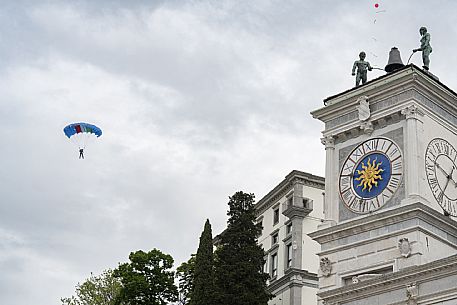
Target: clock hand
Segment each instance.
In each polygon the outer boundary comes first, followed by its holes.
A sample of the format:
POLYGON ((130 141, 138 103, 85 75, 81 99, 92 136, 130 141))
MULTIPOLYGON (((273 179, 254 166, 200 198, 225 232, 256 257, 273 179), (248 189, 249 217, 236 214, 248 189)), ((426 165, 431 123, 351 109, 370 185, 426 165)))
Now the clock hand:
POLYGON ((449 177, 448 175, 446 183, 442 191, 443 195, 444 194, 448 185, 450 180, 451 180, 449 177))
POLYGON ((441 167, 439 163, 435 161, 436 167, 442 171, 446 176, 447 177, 449 177, 449 174, 441 167))
POLYGON ((453 176, 452 176, 455 169, 456 169, 455 165, 453 165, 453 167, 450 174, 449 173, 449 178, 452 182, 454 185, 454 187, 457 187, 457 183, 456 182, 453 178, 453 176))

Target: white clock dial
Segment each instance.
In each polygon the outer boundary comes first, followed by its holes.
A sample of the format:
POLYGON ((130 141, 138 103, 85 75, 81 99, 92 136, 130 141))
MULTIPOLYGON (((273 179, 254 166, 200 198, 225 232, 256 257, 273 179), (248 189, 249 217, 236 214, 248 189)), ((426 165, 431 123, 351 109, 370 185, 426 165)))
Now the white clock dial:
POLYGON ((457 216, 457 168, 456 164, 457 152, 455 148, 446 140, 440 138, 436 138, 431 141, 427 147, 425 155, 425 167, 428 183, 432 193, 438 204, 442 207, 444 211, 453 216, 457 216))
POLYGON ((379 209, 385 205, 393 196, 401 184, 403 175, 403 162, 401 150, 396 143, 387 138, 377 137, 365 141, 355 147, 346 159, 341 168, 339 179, 339 188, 340 196, 345 206, 353 212, 362 214, 371 212, 379 209))

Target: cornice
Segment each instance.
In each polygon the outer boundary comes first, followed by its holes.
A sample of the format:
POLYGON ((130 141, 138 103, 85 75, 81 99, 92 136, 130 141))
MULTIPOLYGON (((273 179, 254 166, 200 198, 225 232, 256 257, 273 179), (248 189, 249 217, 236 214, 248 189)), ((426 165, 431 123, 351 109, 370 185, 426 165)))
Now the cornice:
POLYGON ((348 302, 354 299, 359 299, 403 288, 405 288, 407 284, 424 282, 449 275, 457 273, 457 254, 446 258, 422 265, 409 267, 396 272, 385 274, 376 278, 355 284, 350 284, 343 287, 322 292, 316 294, 330 304, 343 300, 348 302))
POLYGON ((318 278, 317 274, 309 272, 306 270, 290 268, 286 270, 286 273, 282 277, 271 282, 267 287, 267 291, 271 293, 279 289, 288 287, 296 285, 302 286, 306 286, 316 288, 318 288, 318 278), (297 276, 301 276, 302 281, 299 282, 293 281, 290 279, 297 276))
POLYGON ((279 199, 283 197, 292 190, 295 184, 300 184, 324 190, 325 188, 325 179, 322 177, 314 175, 305 172, 294 170, 288 174, 283 181, 280 182, 277 186, 261 199, 257 203, 255 206, 257 215, 260 215, 273 205, 277 203, 279 199))
POLYGON ((324 105, 332 105, 351 96, 358 96, 370 91, 374 88, 378 88, 384 85, 391 86, 392 81, 398 81, 406 76, 411 75, 414 81, 421 81, 428 84, 433 87, 436 87, 440 91, 447 95, 451 99, 457 100, 457 94, 434 76, 430 73, 424 71, 415 65, 413 63, 391 73, 386 74, 370 81, 363 85, 358 87, 354 87, 345 91, 324 99, 324 105))
POLYGON ((368 216, 358 218, 330 227, 317 231, 308 234, 311 238, 321 244, 327 243, 339 239, 362 233, 384 227, 388 225, 415 218, 421 218, 432 224, 441 228, 452 235, 457 236, 457 222, 445 216, 422 203, 418 202, 418 203, 411 204, 398 207, 381 212, 375 213, 368 216))
POLYGON ((457 123, 457 96, 455 92, 414 65, 409 65, 402 69, 369 82, 362 86, 350 89, 326 100, 328 101, 328 106, 316 110, 311 113, 313 117, 318 119, 325 123, 325 129, 324 136, 335 136, 342 133, 348 132, 352 129, 359 127, 358 113, 356 108, 359 96, 367 96, 370 103, 370 108, 373 116, 372 121, 383 119, 383 115, 390 115, 394 112, 398 112, 402 110, 397 108, 402 106, 405 102, 413 100, 423 107, 428 108, 431 112, 435 112, 455 126, 457 123))

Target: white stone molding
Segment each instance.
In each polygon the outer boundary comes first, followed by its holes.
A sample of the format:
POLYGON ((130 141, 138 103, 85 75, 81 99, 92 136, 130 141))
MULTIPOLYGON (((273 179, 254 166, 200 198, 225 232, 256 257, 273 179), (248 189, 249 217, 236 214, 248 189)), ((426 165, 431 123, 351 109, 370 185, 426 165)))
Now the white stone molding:
POLYGON ((382 276, 382 274, 363 274, 356 276, 358 281, 361 282, 367 281, 378 277, 382 276))

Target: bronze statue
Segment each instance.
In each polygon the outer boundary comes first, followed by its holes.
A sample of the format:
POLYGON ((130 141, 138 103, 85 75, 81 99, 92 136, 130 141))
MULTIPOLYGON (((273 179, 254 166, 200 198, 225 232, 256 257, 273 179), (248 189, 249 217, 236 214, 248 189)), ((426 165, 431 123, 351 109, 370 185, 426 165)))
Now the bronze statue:
POLYGON ((366 53, 362 51, 359 55, 360 60, 355 61, 353 65, 352 71, 352 75, 356 75, 356 83, 356 87, 359 86, 360 81, 362 81, 362 84, 365 84, 367 80, 367 70, 371 72, 373 68, 370 66, 369 62, 365 61, 366 55, 366 53), (357 69, 357 74, 355 73, 356 67, 357 69))
POLYGON ((413 52, 422 51, 423 67, 425 70, 429 70, 430 59, 429 57, 432 50, 430 43, 431 36, 430 35, 427 31, 426 27, 421 27, 419 31, 421 36, 421 47, 416 49, 413 49, 413 52))

